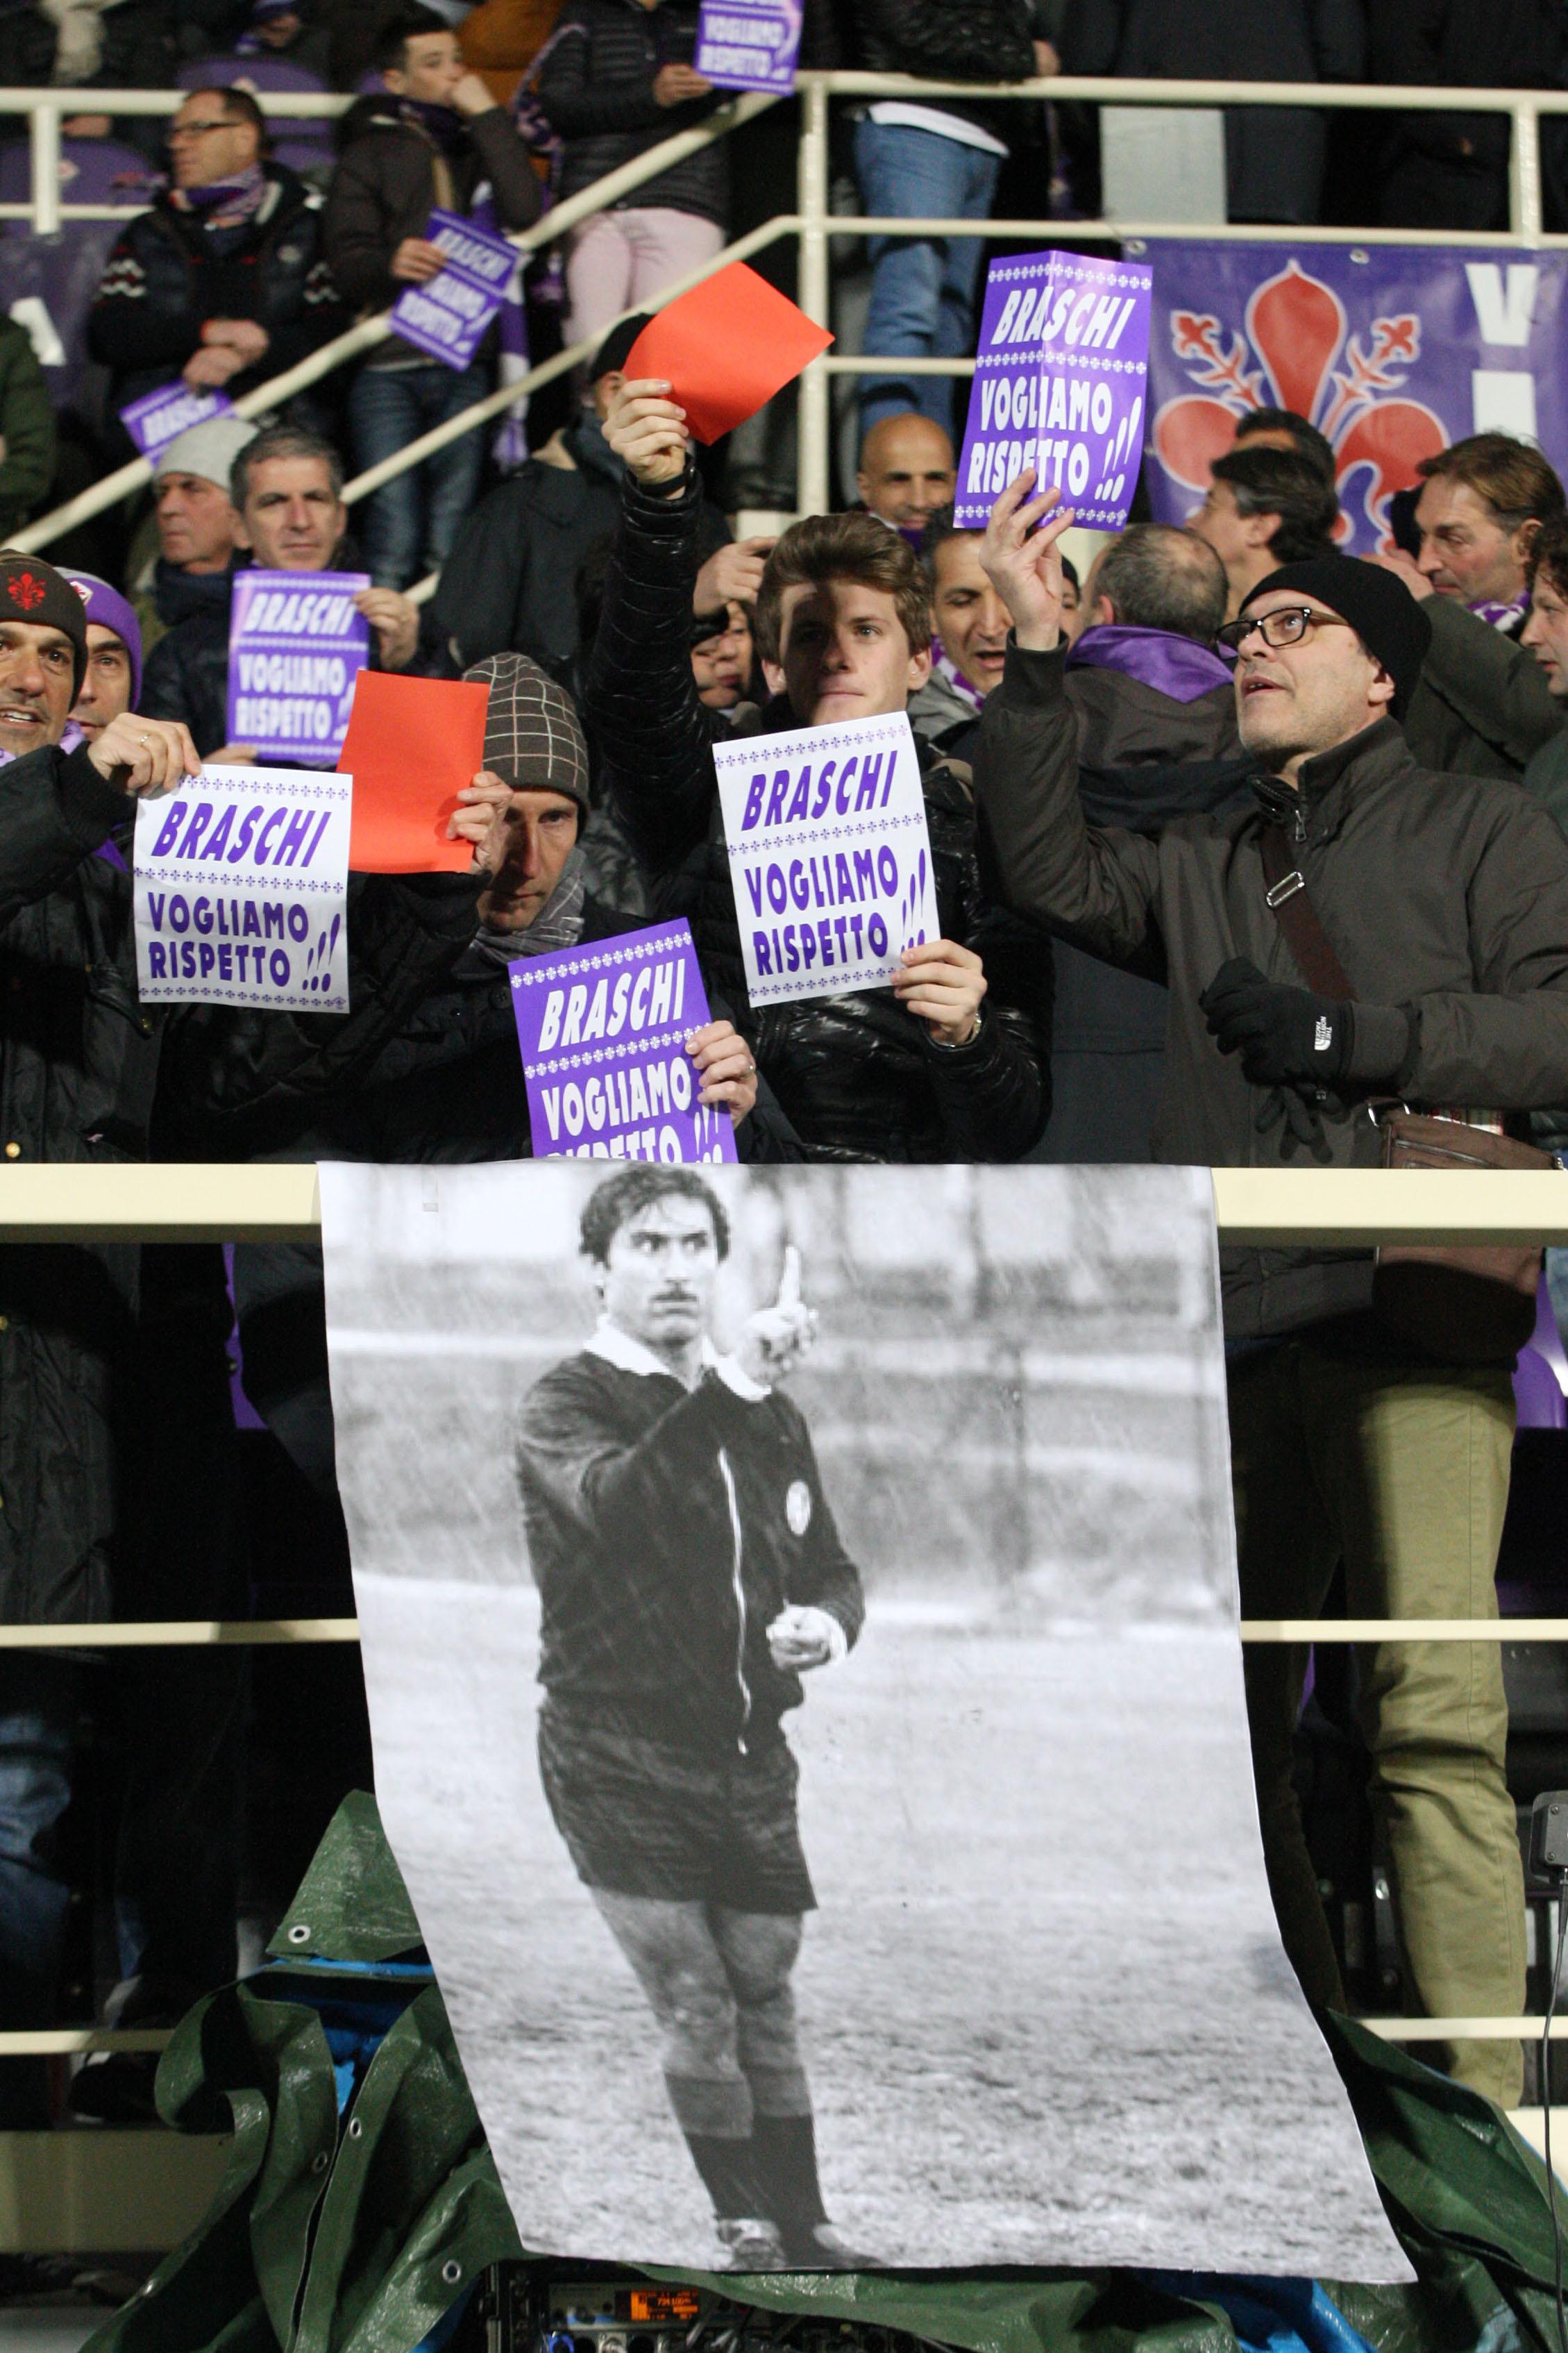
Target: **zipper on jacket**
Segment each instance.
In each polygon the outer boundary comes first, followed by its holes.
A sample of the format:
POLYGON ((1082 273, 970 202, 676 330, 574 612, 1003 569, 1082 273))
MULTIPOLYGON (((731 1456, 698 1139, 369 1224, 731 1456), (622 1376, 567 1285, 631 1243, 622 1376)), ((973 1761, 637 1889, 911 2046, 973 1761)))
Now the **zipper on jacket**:
POLYGON ((735 1484, 726 1451, 721 1447, 717 1459, 725 1487, 732 1535, 732 1589, 737 1610, 736 1673, 742 1704, 742 1724, 738 1745, 742 1754, 746 1753, 746 1736, 752 1710, 752 1694, 745 1676, 744 1657, 748 1621, 742 1578, 742 1537, 735 1484))

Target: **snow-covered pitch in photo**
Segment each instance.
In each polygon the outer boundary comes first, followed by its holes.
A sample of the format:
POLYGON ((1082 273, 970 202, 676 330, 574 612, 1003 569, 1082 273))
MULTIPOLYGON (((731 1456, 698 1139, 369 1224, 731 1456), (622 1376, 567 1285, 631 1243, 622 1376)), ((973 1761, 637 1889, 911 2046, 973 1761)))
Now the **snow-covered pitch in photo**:
POLYGON ((337 1464, 351 1539, 384 1821, 407 1880, 523 2243, 567 2257, 733 2269, 1121 2264, 1384 2279, 1410 2276, 1384 2219, 1345 2096, 1281 1950, 1264 1877, 1243 1706, 1211 1189, 1206 1172, 1151 1168, 697 1167, 552 1160, 467 1168, 323 1167, 321 1184, 337 1464))

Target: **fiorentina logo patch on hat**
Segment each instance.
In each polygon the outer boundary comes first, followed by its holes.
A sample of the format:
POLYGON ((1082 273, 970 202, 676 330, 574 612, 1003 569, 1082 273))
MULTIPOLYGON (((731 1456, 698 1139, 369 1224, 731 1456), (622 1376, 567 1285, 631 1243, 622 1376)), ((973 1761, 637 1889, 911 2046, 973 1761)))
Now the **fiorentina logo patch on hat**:
POLYGON ((12 603, 28 612, 44 601, 47 594, 47 585, 30 571, 10 576, 5 583, 6 592, 12 603))

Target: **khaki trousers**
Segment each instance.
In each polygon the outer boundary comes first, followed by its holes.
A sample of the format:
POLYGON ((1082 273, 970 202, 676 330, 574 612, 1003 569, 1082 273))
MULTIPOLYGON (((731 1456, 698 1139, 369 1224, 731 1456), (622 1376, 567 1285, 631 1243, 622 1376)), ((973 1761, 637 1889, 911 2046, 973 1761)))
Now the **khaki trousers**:
MULTIPOLYGON (((1508 1493, 1515 1406, 1504 1370, 1376 1364, 1333 1353, 1306 1338, 1241 1358, 1230 1367, 1230 1425, 1243 1616, 1275 1619, 1319 1616, 1337 1564, 1343 1562, 1351 1617, 1496 1619, 1495 1567, 1508 1493)), ((1388 1853, 1408 1972, 1423 2015, 1512 2016, 1523 2010, 1524 1893, 1514 1810, 1504 1779, 1507 1715, 1499 1643, 1483 1642, 1385 1643, 1358 1648, 1362 1720, 1372 1757, 1372 1797, 1388 1853)), ((1308 1657, 1303 1646, 1247 1645, 1246 1682, 1261 1830, 1270 1885, 1286 1949, 1310 1998, 1340 2008, 1345 2000, 1290 1779, 1291 1748, 1308 1657)), ((1521 2043, 1469 2042, 1416 2051, 1503 2105, 1518 2105, 1523 2071, 1521 2043)))

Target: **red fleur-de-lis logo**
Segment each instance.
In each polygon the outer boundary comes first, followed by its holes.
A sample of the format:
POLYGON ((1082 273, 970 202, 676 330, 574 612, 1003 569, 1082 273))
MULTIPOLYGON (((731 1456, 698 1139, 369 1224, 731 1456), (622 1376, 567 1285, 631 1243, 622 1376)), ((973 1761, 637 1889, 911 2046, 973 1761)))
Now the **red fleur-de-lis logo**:
POLYGON ((46 598, 47 592, 46 585, 36 575, 29 572, 11 576, 6 583, 7 593, 12 602, 26 611, 31 611, 46 598))
POLYGON ((1444 448, 1447 436, 1437 414, 1405 392, 1404 373, 1420 358, 1421 322, 1415 313, 1374 318, 1362 332, 1348 332, 1349 322, 1338 293, 1292 260, 1256 288, 1247 305, 1243 330, 1227 327, 1214 314, 1173 310, 1169 322, 1172 348, 1196 390, 1166 401, 1154 417, 1154 448, 1171 481, 1198 493, 1207 486, 1212 460, 1233 443, 1237 422, 1250 410, 1274 404, 1297 411, 1316 423, 1333 447, 1342 513, 1338 534, 1342 543, 1355 537, 1354 499, 1377 546, 1391 546, 1387 502, 1394 492, 1416 484, 1420 461, 1444 448))

